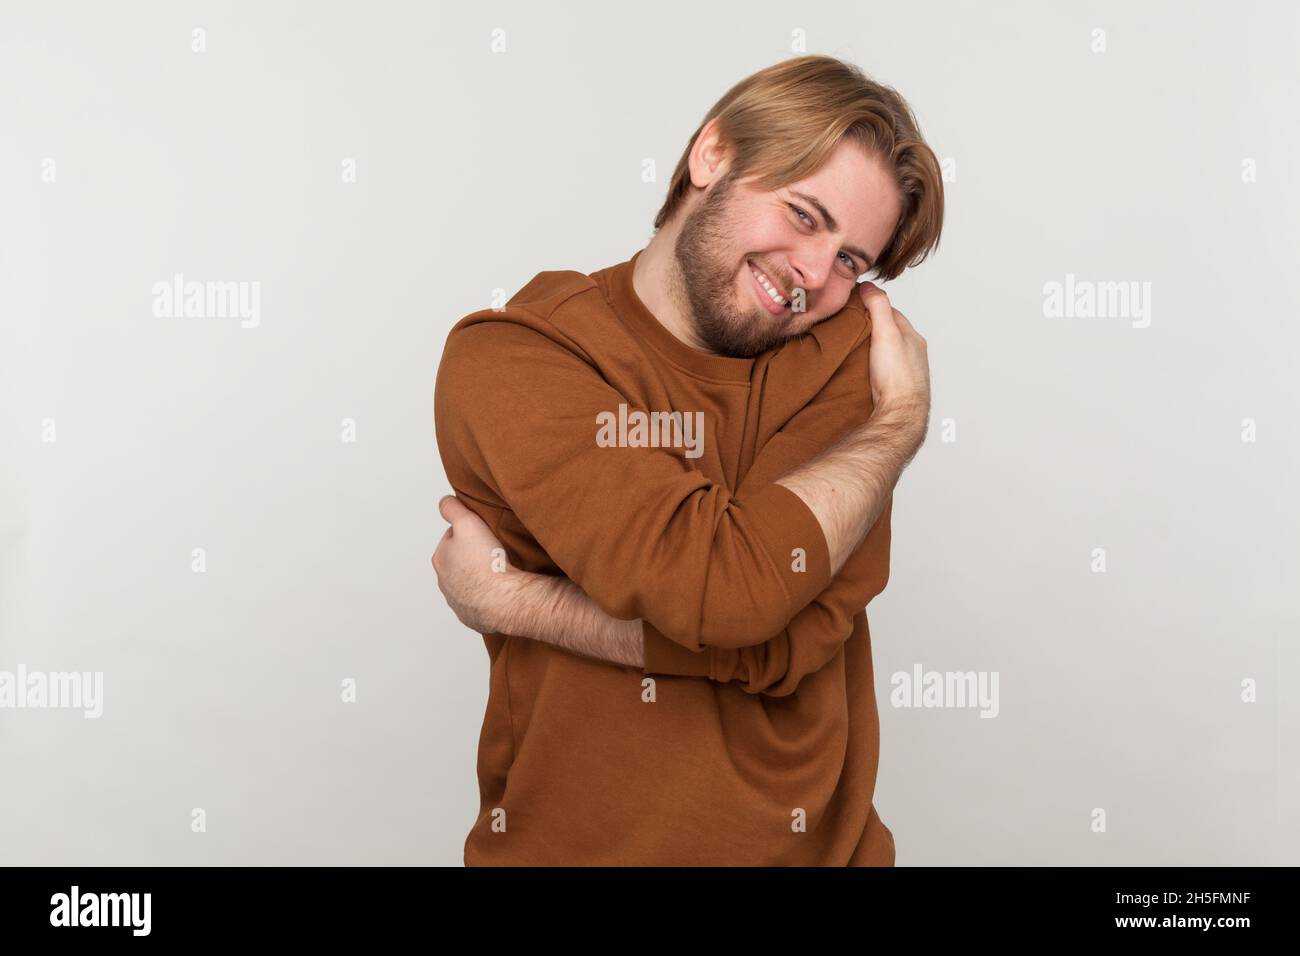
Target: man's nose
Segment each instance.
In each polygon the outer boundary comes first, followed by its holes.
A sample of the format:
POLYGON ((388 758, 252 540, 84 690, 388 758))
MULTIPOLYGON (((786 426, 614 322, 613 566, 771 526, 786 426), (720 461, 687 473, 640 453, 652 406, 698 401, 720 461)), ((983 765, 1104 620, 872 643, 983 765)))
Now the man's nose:
POLYGON ((795 285, 810 293, 820 290, 826 283, 837 252, 822 243, 803 251, 791 260, 791 266, 795 273, 792 277, 795 285))

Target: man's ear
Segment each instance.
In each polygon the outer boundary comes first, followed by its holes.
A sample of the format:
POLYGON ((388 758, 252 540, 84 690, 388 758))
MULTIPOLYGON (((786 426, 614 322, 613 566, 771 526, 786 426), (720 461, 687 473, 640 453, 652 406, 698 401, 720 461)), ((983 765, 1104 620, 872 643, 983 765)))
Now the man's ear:
POLYGON ((688 159, 688 164, 692 185, 701 188, 706 188, 712 183, 726 175, 729 168, 729 146, 719 133, 717 116, 702 128, 691 149, 688 159))

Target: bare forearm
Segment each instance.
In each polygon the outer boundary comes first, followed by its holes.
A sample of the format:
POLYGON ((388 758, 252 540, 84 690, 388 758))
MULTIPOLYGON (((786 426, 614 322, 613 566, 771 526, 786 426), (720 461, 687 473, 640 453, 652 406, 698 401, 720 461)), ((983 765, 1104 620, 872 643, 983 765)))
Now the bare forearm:
POLYGON ((501 633, 543 641, 570 652, 608 662, 640 668, 644 666, 642 622, 619 620, 607 614, 568 578, 526 572, 515 569, 508 574, 509 594, 503 606, 501 626, 496 629, 501 633))
POLYGON ((922 419, 918 436, 917 410, 903 407, 881 407, 864 424, 857 427, 812 460, 776 481, 797 494, 815 515, 824 533, 830 554, 832 575, 837 573, 877 520, 901 473, 924 440, 926 424, 922 419))

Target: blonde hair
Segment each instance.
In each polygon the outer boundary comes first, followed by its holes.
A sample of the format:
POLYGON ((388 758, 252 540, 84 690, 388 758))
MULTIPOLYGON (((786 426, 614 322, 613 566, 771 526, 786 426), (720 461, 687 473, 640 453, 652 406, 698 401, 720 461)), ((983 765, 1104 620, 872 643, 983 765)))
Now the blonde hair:
POLYGON ((893 172, 904 207, 894 231, 873 268, 876 277, 889 281, 911 266, 922 263, 939 244, 943 217, 943 187, 939 161, 922 138, 910 106, 894 89, 871 80, 856 66, 826 55, 809 55, 789 59, 757 72, 737 83, 712 107, 691 138, 673 174, 666 199, 653 224, 658 231, 683 205, 690 191, 689 154, 704 126, 717 117, 719 135, 732 149, 730 176, 757 176, 751 188, 769 191, 803 179, 819 170, 845 138, 856 142, 870 155, 882 159, 893 172))

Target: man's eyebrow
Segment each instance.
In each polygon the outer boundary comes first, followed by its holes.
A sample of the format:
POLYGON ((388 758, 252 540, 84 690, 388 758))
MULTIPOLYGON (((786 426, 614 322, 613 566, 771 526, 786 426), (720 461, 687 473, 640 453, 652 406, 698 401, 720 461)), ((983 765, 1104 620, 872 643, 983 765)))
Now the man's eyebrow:
MULTIPOLYGON (((800 198, 814 207, 825 221, 828 228, 833 232, 839 230, 839 225, 834 217, 818 198, 795 190, 791 190, 792 194, 800 198)), ((844 249, 864 261, 867 265, 868 270, 874 267, 874 259, 858 247, 846 245, 844 249)))

